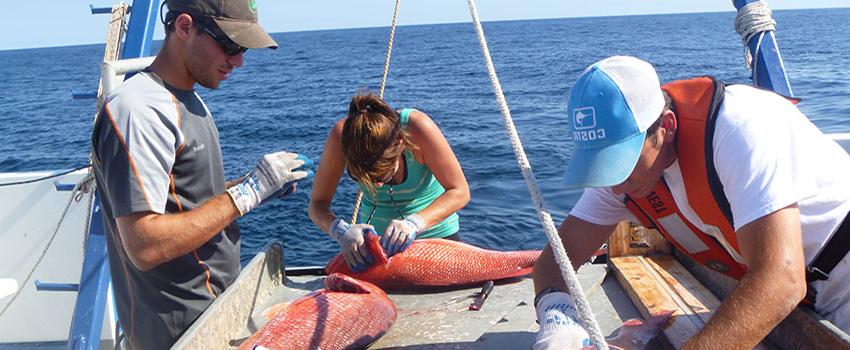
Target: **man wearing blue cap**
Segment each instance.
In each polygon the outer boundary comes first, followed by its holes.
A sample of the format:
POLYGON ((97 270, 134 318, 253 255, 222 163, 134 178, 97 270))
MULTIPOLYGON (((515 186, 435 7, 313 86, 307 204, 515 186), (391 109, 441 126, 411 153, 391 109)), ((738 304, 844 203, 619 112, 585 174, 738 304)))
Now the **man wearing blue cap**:
MULTIPOLYGON (((586 188, 580 199, 558 231, 576 269, 609 237, 618 222, 629 219, 657 229, 681 251, 710 268, 739 280, 738 284, 704 328, 686 344, 686 348, 753 348, 803 300, 845 332, 850 331, 850 259, 844 259, 850 246, 850 179, 850 156, 836 143, 823 134, 789 100, 774 93, 743 85, 725 85, 709 76, 678 81, 661 86, 653 66, 634 57, 614 56, 593 64, 582 73, 569 94, 568 109, 571 130, 575 145, 564 179, 568 188, 586 188)), ((576 312, 548 245, 534 270, 538 319, 541 326, 534 349, 579 347, 586 344, 587 333, 577 324, 576 312)))

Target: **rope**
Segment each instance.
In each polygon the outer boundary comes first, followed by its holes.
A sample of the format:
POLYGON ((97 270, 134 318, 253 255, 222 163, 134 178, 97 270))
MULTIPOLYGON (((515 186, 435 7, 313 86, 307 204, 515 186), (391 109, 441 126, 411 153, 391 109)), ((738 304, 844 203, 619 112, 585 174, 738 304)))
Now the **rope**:
MULTIPOLYGON (((391 25, 391 30, 388 42, 387 50, 380 89, 379 97, 383 99, 389 67, 394 40, 394 35, 396 27, 397 18, 400 5, 400 0, 396 0, 391 25)), ((351 220, 351 224, 355 224, 362 200, 363 193, 360 189, 358 192, 355 202, 351 220)))
POLYGON ((497 98, 499 105, 513 148, 519 166, 525 179, 527 186, 537 210, 537 212, 547 236, 567 287, 575 302, 580 320, 590 335, 591 340, 597 349, 608 350, 607 344, 592 313, 583 291, 578 281, 569 258, 557 233, 548 208, 543 199, 515 127, 513 123, 507 103, 493 65, 475 4, 475 0, 468 0, 470 10, 494 92, 497 98))
POLYGON ((75 168, 67 171, 38 178, 27 180, 14 182, 4 183, 0 183, 0 187, 20 185, 38 182, 54 178, 63 176, 76 171, 83 169, 88 168, 92 166, 92 164, 87 164, 87 165, 75 168))
POLYGON ((389 38, 382 79, 379 96, 383 98, 389 67, 390 61, 394 40, 394 35, 396 27, 398 12, 400 4, 400 0, 396 0, 395 6, 392 19, 391 26, 391 30, 389 38))
POLYGON ((740 8, 737 13, 735 21, 735 30, 742 38, 742 42, 744 50, 744 58, 747 65, 753 72, 754 80, 756 82, 757 66, 757 60, 753 59, 759 54, 761 42, 766 32, 775 30, 776 21, 772 17, 772 12, 765 1, 757 1, 746 5, 740 8), (758 34, 758 40, 755 49, 751 52, 748 47, 750 40, 758 34))
MULTIPOLYGON (((35 271, 41 263, 52 244, 57 236, 63 222, 72 203, 79 202, 82 198, 85 191, 91 190, 89 176, 87 176, 82 180, 76 184, 62 213, 47 243, 41 252, 35 263, 27 274, 21 286, 9 300, 0 311, 0 318, 6 312, 16 299, 23 291, 25 286, 31 279, 35 271)), ((84 231, 88 228, 88 219, 89 215, 87 214, 84 231)), ((93 201, 90 201, 88 205, 89 209, 93 201)))

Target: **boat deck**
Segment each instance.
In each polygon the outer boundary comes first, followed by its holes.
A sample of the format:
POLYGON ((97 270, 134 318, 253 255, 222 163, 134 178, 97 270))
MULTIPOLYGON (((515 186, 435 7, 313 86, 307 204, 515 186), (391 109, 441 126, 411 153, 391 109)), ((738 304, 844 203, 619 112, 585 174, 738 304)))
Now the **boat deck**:
MULTIPOLYGON (((398 309, 398 318, 387 334, 372 345, 370 349, 515 349, 530 348, 538 328, 533 303, 534 294, 531 278, 522 278, 498 283, 479 312, 467 310, 480 288, 455 289, 428 293, 387 293, 398 309)), ((619 327, 625 319, 640 317, 620 285, 611 277, 606 278, 606 265, 587 265, 579 274, 582 285, 586 286, 592 307, 596 312, 603 331, 607 334, 619 327), (627 305, 614 305, 613 301, 627 305)), ((294 276, 286 278, 285 286, 274 292, 267 302, 260 306, 252 318, 261 322, 248 322, 259 326, 266 322, 260 312, 278 303, 293 300, 309 292, 323 287, 323 276, 294 276)), ((253 332, 246 326, 239 338, 247 337, 253 332)))
MULTIPOLYGON (((481 286, 420 293, 387 293, 398 309, 397 320, 386 334, 369 348, 372 349, 530 349, 538 328, 533 302, 534 295, 531 279, 527 277, 498 282, 479 312, 467 310, 481 286)), ((261 265, 255 261, 245 268, 239 280, 209 308, 175 345, 175 349, 234 349, 268 321, 263 314, 269 307, 294 300, 312 291, 323 288, 323 275, 286 276, 274 266, 274 250, 271 258, 261 265), (282 278, 278 281, 274 280, 276 275, 282 278)), ((609 335, 628 319, 641 317, 639 313, 613 275, 607 273, 607 265, 585 265, 578 274, 604 335, 609 335)))
MULTIPOLYGON (((387 333, 372 345, 370 349, 529 349, 534 342, 538 328, 533 302, 532 280, 527 277, 498 282, 480 311, 467 310, 481 286, 426 292, 387 293, 398 309, 398 318, 387 333)), ((265 311, 276 305, 289 302, 322 287, 324 276, 317 274, 304 274, 304 270, 287 273, 282 266, 283 254, 281 244, 271 244, 265 252, 259 254, 247 265, 232 286, 219 297, 176 343, 172 349, 234 349, 266 323, 265 311)), ((648 301, 641 300, 639 306, 646 308, 664 302, 654 291, 631 288, 628 293, 606 264, 584 265, 577 274, 603 334, 609 336, 627 319, 642 318, 629 293, 643 293, 648 301)), ((763 343, 764 348, 850 349, 850 339, 834 327, 824 326, 824 321, 812 312, 797 309, 774 332, 772 344, 763 343)), ((632 277, 628 280, 640 280, 645 284, 665 281, 674 284, 656 286, 664 290, 673 291, 683 300, 673 303, 688 306, 679 308, 676 325, 693 324, 684 334, 681 327, 666 326, 665 333, 648 345, 648 349, 675 347, 699 329, 694 317, 704 318, 713 306, 700 297, 712 293, 698 283, 689 273, 683 280, 632 277), (678 289, 680 281, 689 287, 678 289)), ((689 269, 701 275, 708 271, 694 270, 692 265, 689 269)))

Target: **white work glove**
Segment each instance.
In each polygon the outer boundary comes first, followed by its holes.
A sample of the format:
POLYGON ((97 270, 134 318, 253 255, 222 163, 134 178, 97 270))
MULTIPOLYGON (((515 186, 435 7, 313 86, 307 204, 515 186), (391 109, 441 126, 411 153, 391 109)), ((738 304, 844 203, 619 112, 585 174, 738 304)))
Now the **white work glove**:
POLYGON ((267 199, 276 195, 285 195, 294 192, 296 181, 312 175, 313 171, 308 169, 313 165, 312 160, 302 155, 283 151, 264 155, 256 167, 246 175, 242 182, 227 189, 228 193, 239 211, 240 215, 244 215, 267 199))
POLYGON ((346 263, 353 272, 359 272, 368 268, 374 261, 371 255, 364 244, 364 232, 369 231, 376 235, 373 225, 363 224, 356 224, 352 225, 337 217, 331 224, 328 234, 341 246, 341 252, 346 263))
POLYGON ((588 332, 577 322, 578 317, 576 309, 570 295, 563 292, 550 292, 541 297, 537 304, 537 315, 540 328, 535 342, 532 347, 533 350, 549 350, 560 349, 577 350, 591 345, 588 332))
POLYGON ((415 240, 417 234, 423 230, 426 222, 418 215, 408 215, 404 220, 392 220, 386 229, 384 234, 381 238, 382 247, 389 258, 407 249, 411 243, 415 240))

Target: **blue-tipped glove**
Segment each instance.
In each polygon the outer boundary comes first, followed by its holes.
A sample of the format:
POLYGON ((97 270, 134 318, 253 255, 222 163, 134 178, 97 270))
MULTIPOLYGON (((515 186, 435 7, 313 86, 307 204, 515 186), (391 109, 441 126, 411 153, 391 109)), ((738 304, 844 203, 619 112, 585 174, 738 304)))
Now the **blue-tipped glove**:
POLYGON ((329 234, 341 246, 341 252, 346 263, 353 272, 360 272, 371 266, 374 261, 364 243, 364 232, 369 231, 376 234, 372 225, 364 224, 356 224, 352 225, 337 217, 331 224, 329 234))
POLYGON ((582 349, 590 345, 589 335, 577 320, 578 315, 571 296, 563 292, 553 292, 541 296, 536 306, 538 321, 540 327, 535 342, 532 346, 532 350, 582 349))
POLYGON ((425 220, 418 215, 408 215, 404 220, 392 220, 388 226, 384 234, 381 238, 382 246, 388 257, 393 256, 406 250, 415 239, 417 234, 425 228, 425 220))
POLYGON ((287 195, 295 191, 296 181, 313 175, 312 167, 314 163, 308 157, 299 154, 282 151, 264 155, 256 167, 243 178, 242 182, 227 189, 228 193, 239 211, 240 215, 244 215, 269 198, 287 195))

